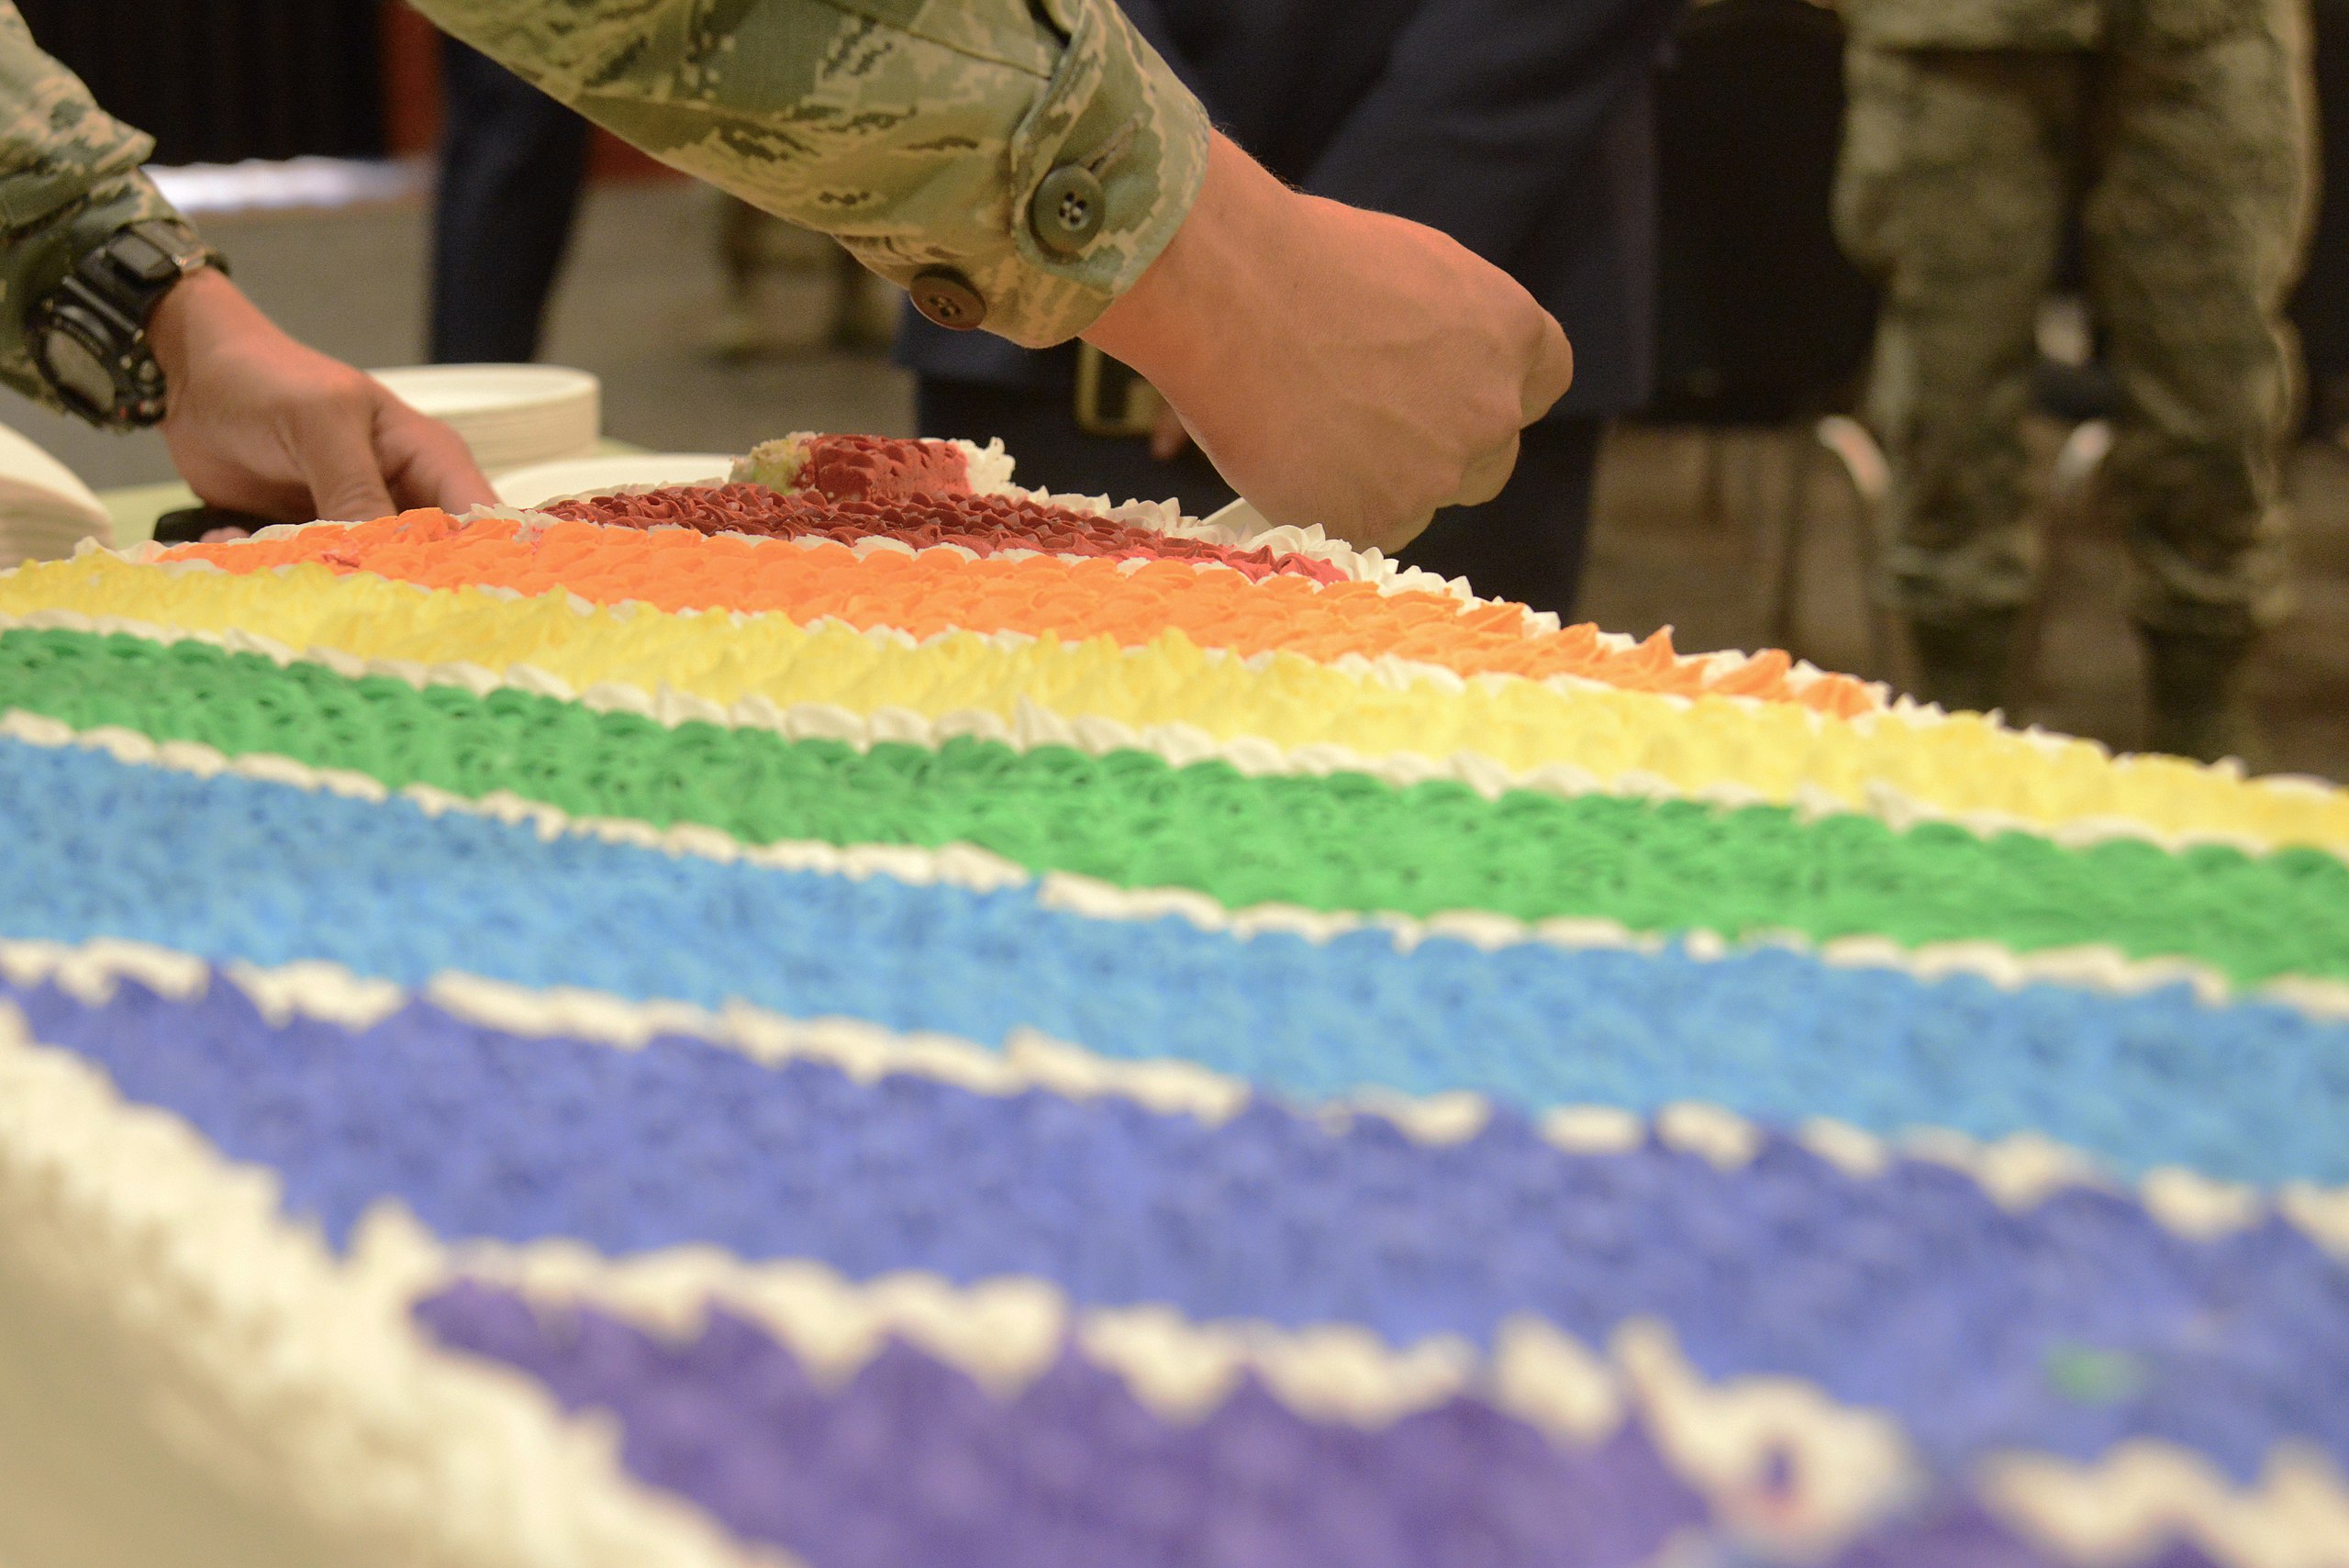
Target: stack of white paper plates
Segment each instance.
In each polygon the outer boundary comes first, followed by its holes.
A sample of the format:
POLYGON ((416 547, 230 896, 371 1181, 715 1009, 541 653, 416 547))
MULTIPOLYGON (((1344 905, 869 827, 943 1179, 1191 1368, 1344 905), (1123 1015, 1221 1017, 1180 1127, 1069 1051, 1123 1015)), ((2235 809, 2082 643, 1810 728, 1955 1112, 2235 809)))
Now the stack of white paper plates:
POLYGON ((26 562, 70 556, 82 539, 91 537, 110 544, 112 538, 110 517, 94 493, 53 457, 15 430, 0 426, 0 571, 26 562))
POLYGON ((614 454, 532 465, 500 474, 494 483, 499 500, 513 507, 537 507, 554 500, 610 494, 622 489, 707 484, 726 479, 735 460, 725 454, 674 453, 614 454))
POLYGON ((591 453, 600 438, 600 384, 594 375, 575 369, 527 364, 474 364, 407 367, 373 372, 377 379, 417 410, 451 424, 466 441, 484 472, 494 474, 523 466, 591 453))

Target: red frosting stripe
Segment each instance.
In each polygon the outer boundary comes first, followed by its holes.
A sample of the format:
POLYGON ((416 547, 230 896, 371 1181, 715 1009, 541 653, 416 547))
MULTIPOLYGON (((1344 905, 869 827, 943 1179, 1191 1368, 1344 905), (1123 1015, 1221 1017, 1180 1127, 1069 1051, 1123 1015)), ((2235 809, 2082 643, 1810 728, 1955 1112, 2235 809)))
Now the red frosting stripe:
POLYGON ((642 528, 676 525, 708 534, 734 533, 788 539, 818 538, 849 545, 875 536, 897 539, 916 549, 953 543, 983 556, 1014 549, 1072 556, 1208 562, 1229 566, 1252 579, 1287 573, 1331 584, 1349 580, 1337 563, 1305 554, 1236 548, 1162 534, 1092 514, 1011 496, 933 493, 874 499, 834 500, 807 489, 781 492, 758 484, 736 484, 715 487, 687 487, 551 504, 545 510, 562 518, 642 528))
POLYGON ((807 441, 797 484, 836 501, 881 501, 924 495, 969 495, 968 460, 963 449, 951 442, 846 434, 818 436, 807 441))

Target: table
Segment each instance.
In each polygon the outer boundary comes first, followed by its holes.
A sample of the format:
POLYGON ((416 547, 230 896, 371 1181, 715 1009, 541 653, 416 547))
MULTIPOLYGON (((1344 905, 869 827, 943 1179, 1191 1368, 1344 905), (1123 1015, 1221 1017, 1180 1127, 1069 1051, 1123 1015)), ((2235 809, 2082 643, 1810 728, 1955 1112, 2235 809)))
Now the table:
POLYGON ((102 492, 98 498, 111 517, 116 547, 126 548, 151 538, 158 519, 166 513, 199 504, 194 493, 184 484, 176 482, 126 487, 102 492))

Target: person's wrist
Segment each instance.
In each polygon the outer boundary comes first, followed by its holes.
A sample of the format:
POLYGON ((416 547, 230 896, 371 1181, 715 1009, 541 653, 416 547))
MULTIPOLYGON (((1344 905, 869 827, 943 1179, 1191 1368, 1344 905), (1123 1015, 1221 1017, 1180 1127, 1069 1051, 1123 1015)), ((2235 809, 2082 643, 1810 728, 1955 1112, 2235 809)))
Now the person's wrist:
POLYGON ((1132 367, 1179 403, 1186 384, 1208 372, 1222 357, 1222 342, 1254 300, 1250 281, 1260 275, 1264 258, 1278 254, 1277 230, 1282 204, 1300 199, 1218 132, 1211 140, 1206 175, 1185 222, 1155 261, 1082 336, 1107 353, 1132 367))
POLYGON ((167 391, 174 393, 190 380, 206 347, 232 333, 239 324, 267 326, 266 320, 225 274, 207 266, 184 276, 161 297, 148 318, 146 331, 150 347, 164 373, 167 391))

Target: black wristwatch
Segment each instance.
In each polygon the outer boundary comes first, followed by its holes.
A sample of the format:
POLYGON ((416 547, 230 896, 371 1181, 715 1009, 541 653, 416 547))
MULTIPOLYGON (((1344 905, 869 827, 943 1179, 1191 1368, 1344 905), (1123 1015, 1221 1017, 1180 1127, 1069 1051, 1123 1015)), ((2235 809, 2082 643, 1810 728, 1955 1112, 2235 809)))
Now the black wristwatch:
POLYGON ((165 416, 167 388, 145 329, 153 309, 173 287, 195 271, 223 263, 184 222, 152 218, 127 225, 84 253, 60 284, 34 303, 28 322, 28 342, 35 363, 52 390, 74 412, 95 424, 118 429, 151 426, 165 416))

